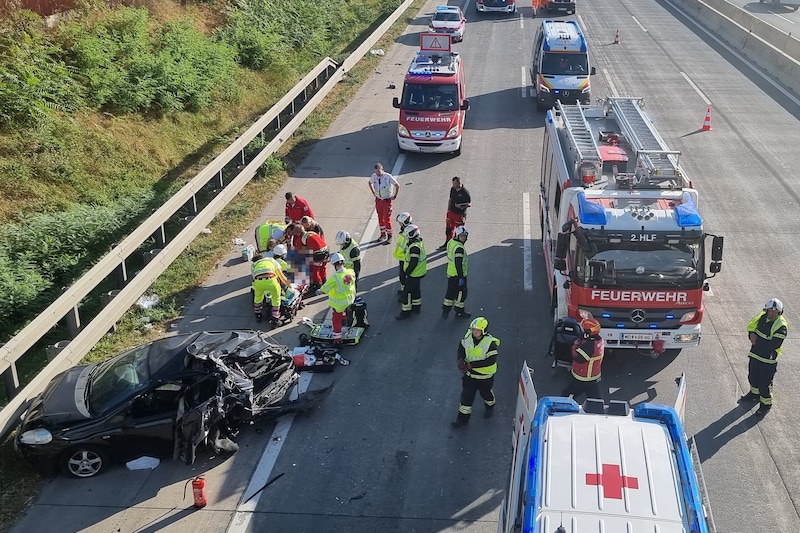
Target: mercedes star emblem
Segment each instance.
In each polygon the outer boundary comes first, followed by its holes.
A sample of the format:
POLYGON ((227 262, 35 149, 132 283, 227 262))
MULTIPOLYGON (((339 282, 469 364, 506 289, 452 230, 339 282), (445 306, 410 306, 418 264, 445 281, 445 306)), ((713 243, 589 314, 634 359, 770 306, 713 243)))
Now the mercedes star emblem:
POLYGON ((634 309, 631 313, 631 320, 636 323, 639 323, 645 320, 645 311, 642 309, 634 309))

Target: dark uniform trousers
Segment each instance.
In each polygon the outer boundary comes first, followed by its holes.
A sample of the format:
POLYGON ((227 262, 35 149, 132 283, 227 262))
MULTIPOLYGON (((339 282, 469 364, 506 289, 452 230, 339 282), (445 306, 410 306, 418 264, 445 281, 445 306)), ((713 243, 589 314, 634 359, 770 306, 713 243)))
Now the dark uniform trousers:
POLYGON ((579 399, 585 394, 587 398, 593 398, 604 399, 600 385, 601 381, 601 378, 590 381, 582 381, 571 376, 570 382, 563 391, 561 395, 575 399, 575 401, 580 403, 579 399))
POLYGON ((765 405, 771 406, 772 402, 772 397, 771 393, 773 380, 775 374, 777 370, 777 363, 773 364, 762 362, 750 356, 748 370, 748 381, 752 388, 757 388, 761 399, 761 403, 765 405))
POLYGON ((458 276, 447 277, 447 287, 444 299, 444 306, 451 307, 451 306, 455 307, 458 312, 463 311, 467 295, 466 277, 465 279, 465 283, 463 287, 458 287, 458 276))
POLYGON ((401 296, 401 311, 406 312, 412 311, 416 313, 420 313, 421 305, 421 280, 423 276, 417 277, 409 275, 405 278, 405 282, 401 296))
POLYGON ((475 398, 476 392, 479 392, 487 407, 491 407, 495 405, 496 401, 492 388, 494 380, 494 376, 483 379, 475 379, 464 373, 462 377, 462 390, 460 398, 460 403, 459 412, 465 414, 470 414, 472 405, 475 398))

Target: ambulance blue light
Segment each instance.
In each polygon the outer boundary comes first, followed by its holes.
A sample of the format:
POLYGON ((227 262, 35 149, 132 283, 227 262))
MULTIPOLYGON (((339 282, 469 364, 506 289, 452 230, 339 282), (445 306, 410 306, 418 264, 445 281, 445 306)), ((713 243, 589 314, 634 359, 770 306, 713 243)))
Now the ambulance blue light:
POLYGON ((578 197, 579 217, 581 224, 595 225, 599 225, 603 226, 607 224, 607 219, 604 207, 597 203, 589 201, 583 191, 580 191, 577 196, 578 197))
POLYGON ((684 193, 681 204, 675 207, 675 211, 677 222, 680 227, 693 227, 702 226, 702 220, 697 210, 697 208, 691 196, 691 195, 684 193))

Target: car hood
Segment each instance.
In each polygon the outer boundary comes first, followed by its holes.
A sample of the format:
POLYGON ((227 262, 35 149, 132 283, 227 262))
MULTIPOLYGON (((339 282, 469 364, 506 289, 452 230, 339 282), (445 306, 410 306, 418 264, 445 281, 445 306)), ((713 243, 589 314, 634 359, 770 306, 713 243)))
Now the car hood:
POLYGON ((458 29, 461 25, 461 21, 432 21, 429 25, 435 28, 440 29, 458 29))
POLYGON ((41 394, 34 399, 25 416, 24 425, 25 429, 44 426, 55 428, 86 420, 90 417, 84 398, 84 394, 91 372, 97 365, 92 365, 75 367, 68 370, 52 379, 41 394))

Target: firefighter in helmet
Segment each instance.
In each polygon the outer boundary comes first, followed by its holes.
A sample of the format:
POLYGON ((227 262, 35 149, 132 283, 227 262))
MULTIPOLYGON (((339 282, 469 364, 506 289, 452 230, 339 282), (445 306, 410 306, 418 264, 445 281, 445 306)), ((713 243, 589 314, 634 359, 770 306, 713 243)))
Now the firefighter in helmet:
POLYGON ((396 220, 399 224, 399 232, 397 236, 393 257, 399 261, 399 275, 400 287, 397 292, 398 294, 402 294, 405 284, 405 274, 403 262, 407 251, 408 240, 404 230, 409 225, 412 223, 412 217, 410 213, 406 212, 402 212, 397 215, 396 220))
POLYGON ((343 255, 345 268, 351 269, 355 273, 356 283, 360 274, 361 268, 361 251, 359 243, 345 230, 339 230, 335 237, 335 242, 340 248, 339 253, 343 255))
POLYGON ((411 224, 406 227, 404 231, 408 243, 403 265, 405 277, 405 286, 401 298, 401 313, 396 316, 396 320, 404 320, 410 317, 411 313, 419 314, 421 310, 421 280, 427 271, 427 257, 424 244, 420 234, 420 230, 418 226, 411 224))
POLYGON ((464 308, 467 295, 467 282, 468 256, 465 246, 468 236, 468 229, 464 226, 457 226, 454 231, 454 237, 447 242, 447 286, 442 308, 442 317, 447 318, 450 312, 454 307, 456 316, 467 318, 472 315, 464 308))
POLYGON ((769 412, 773 404, 772 389, 773 379, 777 369, 777 360, 782 352, 782 345, 788 332, 788 324, 783 315, 783 303, 778 298, 771 298, 765 305, 763 310, 751 320, 747 327, 749 339, 751 343, 748 372, 749 392, 740 398, 740 403, 749 403, 758 401, 760 405, 755 414, 762 416, 769 412))
POLYGON ((457 428, 466 425, 469 421, 476 392, 480 393, 485 405, 484 418, 491 418, 496 403, 496 399, 492 389, 494 378, 497 368, 497 357, 500 340, 488 333, 488 320, 483 317, 478 317, 470 323, 470 328, 460 342, 457 354, 457 365, 462 374, 462 388, 457 418, 451 425, 457 428))
POLYGON ((601 367, 604 355, 604 340, 600 337, 601 325, 595 318, 587 318, 581 321, 582 337, 576 340, 572 347, 572 357, 571 380, 561 395, 579 400, 584 393, 587 398, 597 398, 604 399, 600 385, 601 377, 601 367))
POLYGON ((333 309, 332 320, 333 342, 336 344, 342 344, 342 327, 346 311, 349 306, 354 303, 356 294, 355 283, 355 274, 353 270, 345 267, 345 259, 343 255, 339 253, 335 253, 330 255, 330 261, 333 265, 335 270, 334 274, 328 278, 319 290, 328 295, 328 305, 333 309))

